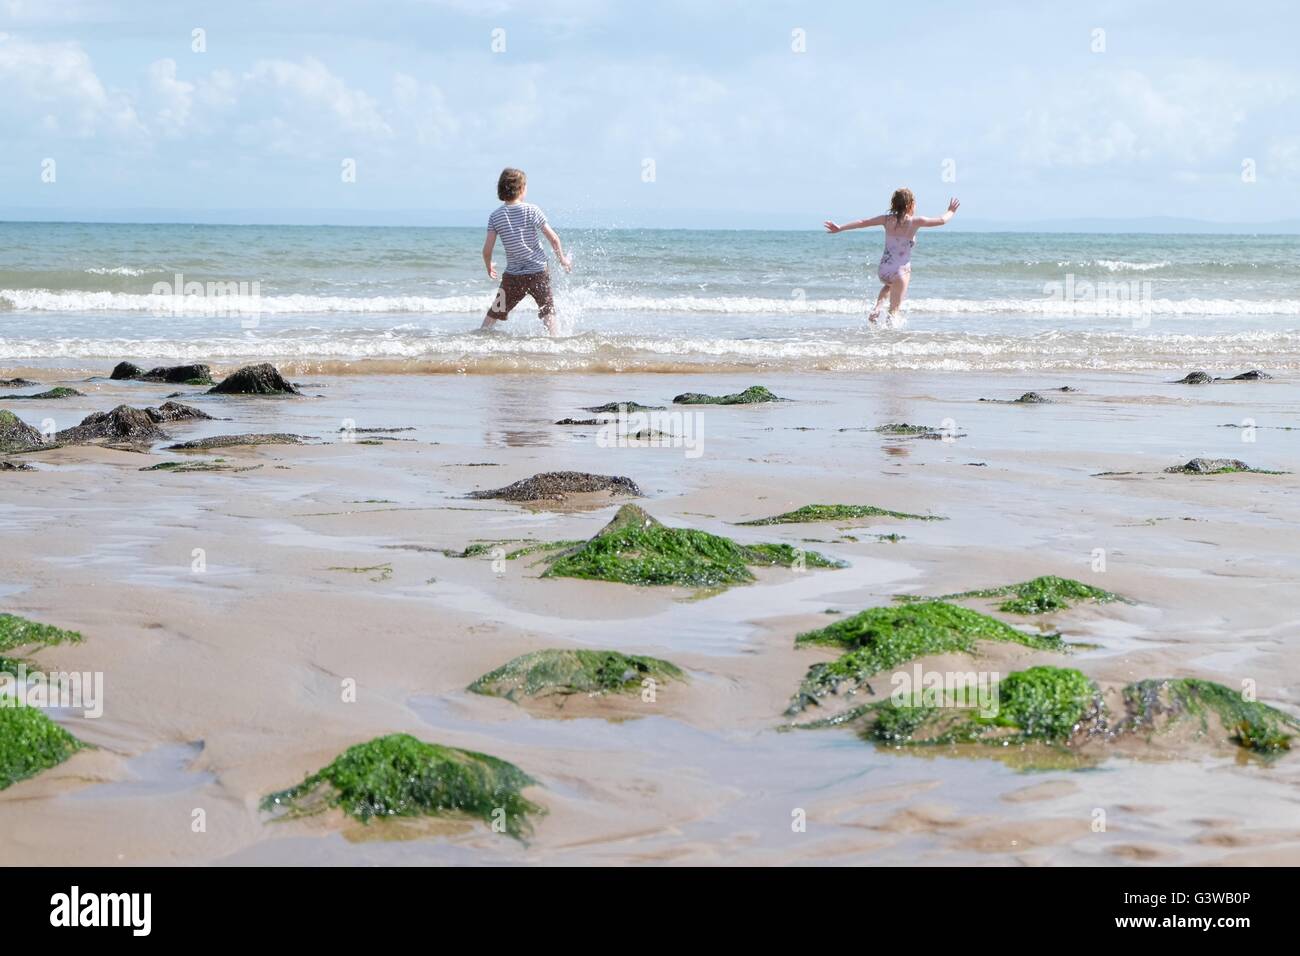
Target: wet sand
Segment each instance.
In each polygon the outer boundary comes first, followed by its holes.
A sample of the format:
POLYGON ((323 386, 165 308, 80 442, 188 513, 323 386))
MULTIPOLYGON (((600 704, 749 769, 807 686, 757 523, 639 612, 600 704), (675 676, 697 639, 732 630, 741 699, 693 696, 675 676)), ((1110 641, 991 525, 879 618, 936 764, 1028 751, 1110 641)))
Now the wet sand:
POLYGON ((1300 388, 1285 380, 1181 387, 1160 373, 779 375, 297 375, 307 398, 202 397, 199 389, 27 371, 44 385, 73 384, 84 398, 3 404, 32 425, 53 417, 59 429, 120 403, 158 405, 169 392, 225 420, 165 425, 176 440, 271 430, 317 436, 319 443, 183 453, 68 447, 21 455, 38 470, 0 475, 2 609, 84 633, 85 641, 32 654, 43 669, 104 672, 103 717, 57 716, 93 749, 0 793, 0 859, 21 864, 279 863, 1152 864, 1300 862, 1300 756, 1267 764, 1234 756, 1151 761, 1117 757, 1092 770, 1023 772, 994 761, 882 752, 845 730, 781 733, 784 708, 808 666, 829 652, 793 646, 795 634, 906 593, 941 594, 1059 574, 1116 591, 1138 603, 1083 606, 1036 621, 1090 647, 1068 656, 1000 647, 983 667, 1069 664, 1102 681, 1195 675, 1234 687, 1253 679, 1260 700, 1300 714, 1299 476, 1288 475, 1181 476, 1160 471, 1196 456, 1240 458, 1259 468, 1300 472, 1300 430, 1222 428, 1226 424, 1299 427, 1300 388), (631 477, 646 494, 638 503, 659 519, 751 541, 786 541, 850 562, 845 570, 760 570, 757 582, 716 595, 539 577, 534 557, 501 563, 439 554, 479 540, 588 538, 623 499, 581 508, 537 508, 464 496, 562 468, 631 477), (527 795, 547 809, 527 845, 460 821, 354 824, 337 815, 270 823, 256 804, 360 741, 398 731, 507 758, 540 782, 527 795), (662 686, 654 703, 621 702, 616 722, 585 705, 560 718, 463 690, 473 679, 523 652, 548 647, 608 648, 665 657, 691 672, 690 683, 662 686), (596 428, 552 424, 609 400, 667 405, 679 391, 735 392, 757 382, 794 401, 764 406, 691 408, 702 442, 699 458, 678 447, 600 447, 596 428), (947 521, 737 527, 734 523, 813 503, 850 503, 947 516, 947 521), (888 422, 944 425, 966 435, 952 442, 892 438, 863 429, 888 422), (250 471, 144 473, 141 466, 216 457, 250 471), (339 427, 416 429, 342 442, 339 427), (1033 389, 1054 400, 1037 406, 990 403, 1033 389), (204 810, 207 832, 193 832, 194 810, 204 810), (1106 572, 1092 571, 1096 549, 1105 549, 1106 572), (343 682, 355 681, 356 702, 343 701, 343 682))

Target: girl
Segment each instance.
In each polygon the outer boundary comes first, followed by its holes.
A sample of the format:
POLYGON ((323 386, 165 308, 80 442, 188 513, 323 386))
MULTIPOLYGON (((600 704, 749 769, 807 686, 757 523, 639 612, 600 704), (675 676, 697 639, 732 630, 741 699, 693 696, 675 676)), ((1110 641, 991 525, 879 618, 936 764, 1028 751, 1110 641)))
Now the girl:
POLYGON ((893 193, 890 213, 840 225, 828 220, 823 225, 832 234, 865 227, 884 226, 886 235, 885 248, 878 269, 882 287, 868 320, 872 325, 876 325, 885 297, 889 297, 888 327, 901 328, 903 320, 898 312, 910 281, 910 257, 916 234, 920 228, 942 226, 952 218, 961 203, 955 198, 951 198, 947 211, 938 218, 914 217, 915 199, 911 190, 902 187, 893 193))

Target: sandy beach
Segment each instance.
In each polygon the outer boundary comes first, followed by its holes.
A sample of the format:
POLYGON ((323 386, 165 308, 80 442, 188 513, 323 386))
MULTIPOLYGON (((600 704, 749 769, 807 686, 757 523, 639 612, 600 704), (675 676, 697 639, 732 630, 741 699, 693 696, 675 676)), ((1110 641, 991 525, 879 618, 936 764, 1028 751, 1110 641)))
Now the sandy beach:
MULTIPOLYGON (((1031 864, 1300 864, 1300 762, 1224 752, 1115 756, 1087 769, 1023 771, 999 760, 880 749, 844 728, 783 733, 785 707, 810 664, 835 655, 794 643, 795 635, 902 595, 940 595, 1060 574, 1116 592, 1133 602, 1078 606, 1021 626, 1056 630, 1078 647, 1066 655, 1006 644, 986 648, 978 666, 1004 673, 1039 663, 1075 667, 1098 682, 1194 676, 1237 688, 1253 680, 1259 700, 1300 715, 1298 492, 1300 390, 1286 373, 1267 381, 1180 385, 1169 372, 598 374, 452 375, 324 374, 281 362, 303 397, 206 396, 201 388, 107 380, 109 365, 66 369, 11 367, 0 373, 78 389, 82 397, 0 404, 36 427, 51 417, 59 430, 120 404, 157 405, 170 393, 218 419, 166 425, 175 442, 222 434, 285 432, 311 437, 307 443, 180 452, 73 445, 16 455, 34 470, 0 474, 0 609, 85 636, 32 654, 43 669, 103 672, 103 716, 58 712, 56 720, 92 748, 0 792, 0 858, 11 864, 1031 864), (475 542, 588 539, 628 500, 599 495, 533 506, 466 495, 558 469, 631 477, 644 493, 635 502, 660 521, 753 542, 785 542, 847 563, 842 569, 759 569, 756 581, 715 593, 543 577, 539 558, 450 557, 475 542), (334 811, 304 820, 271 820, 258 803, 361 741, 394 732, 503 757, 537 780, 526 796, 546 810, 525 842, 496 834, 477 821, 420 818, 359 824, 334 811), (670 659, 690 676, 659 687, 656 698, 529 705, 468 693, 466 685, 521 653, 546 648, 610 649, 670 659), (680 391, 732 392, 762 383, 788 402, 688 409, 700 447, 602 447, 596 427, 554 423, 611 400, 667 406, 680 391), (947 521, 894 519, 753 527, 736 524, 815 503, 867 504, 947 521), (1181 475, 1162 471, 1198 456, 1236 458, 1276 474, 1181 475), (960 438, 920 441, 871 431, 886 422, 942 426, 960 438), (160 462, 220 459, 229 471, 141 471, 160 462), (1030 389, 1051 399, 1039 406, 1008 403, 1030 389)), ((925 658, 923 666, 970 668, 970 661, 925 658)))

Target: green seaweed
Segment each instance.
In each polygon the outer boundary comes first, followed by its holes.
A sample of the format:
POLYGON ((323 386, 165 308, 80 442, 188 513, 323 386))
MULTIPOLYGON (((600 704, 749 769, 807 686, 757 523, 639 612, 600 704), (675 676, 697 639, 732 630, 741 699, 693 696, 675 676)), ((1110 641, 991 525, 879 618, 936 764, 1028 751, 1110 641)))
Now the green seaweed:
POLYGON ((9 613, 0 613, 0 652, 27 645, 38 644, 47 646, 68 642, 79 642, 83 639, 80 633, 37 622, 9 613))
POLYGON ((278 810, 289 818, 310 815, 334 807, 365 823, 376 817, 384 818, 463 813, 492 824, 503 810, 505 832, 518 839, 531 830, 530 816, 545 811, 521 795, 522 789, 537 782, 514 765, 486 754, 423 742, 407 734, 385 735, 349 748, 325 768, 307 776, 301 784, 266 796, 260 805, 265 811, 278 810))
POLYGON ((866 684, 871 675, 921 657, 946 653, 975 653, 977 641, 1010 642, 1041 650, 1064 651, 1067 647, 1058 634, 1029 634, 982 613, 943 602, 934 600, 897 607, 874 607, 820 629, 797 635, 796 644, 831 645, 847 651, 838 660, 813 664, 786 713, 795 714, 847 683, 853 690, 866 684))
POLYGON ((739 522, 743 526, 759 526, 779 524, 843 521, 880 517, 921 520, 946 520, 939 516, 904 513, 867 505, 821 504, 810 504, 785 513, 765 518, 739 522))
POLYGON ((1035 615, 1067 609, 1077 602, 1087 601, 1105 603, 1126 600, 1117 594, 1071 579, 1047 575, 1016 584, 944 595, 934 598, 919 597, 910 595, 897 595, 895 600, 905 603, 934 600, 947 601, 975 598, 988 598, 1011 597, 997 606, 1002 612, 1026 615, 1035 615))
POLYGON ((730 539, 698 530, 664 526, 636 505, 625 505, 598 534, 575 549, 559 554, 544 573, 543 577, 571 577, 637 585, 664 586, 717 587, 754 581, 751 565, 769 566, 840 567, 844 565, 815 552, 806 552, 784 544, 742 545, 730 539))
POLYGON ((489 696, 501 696, 513 701, 520 696, 533 697, 548 695, 623 693, 639 691, 646 678, 663 681, 684 679, 683 672, 675 665, 657 658, 624 654, 614 651, 548 649, 521 655, 477 679, 467 689, 472 692, 489 696))
POLYGON ((0 702, 0 790, 61 763, 85 746, 37 708, 17 705, 11 702, 0 702))
POLYGON ((751 404, 786 401, 762 386, 750 386, 741 392, 726 395, 716 396, 700 393, 684 393, 677 396, 673 399, 673 404, 703 404, 724 405, 751 404))

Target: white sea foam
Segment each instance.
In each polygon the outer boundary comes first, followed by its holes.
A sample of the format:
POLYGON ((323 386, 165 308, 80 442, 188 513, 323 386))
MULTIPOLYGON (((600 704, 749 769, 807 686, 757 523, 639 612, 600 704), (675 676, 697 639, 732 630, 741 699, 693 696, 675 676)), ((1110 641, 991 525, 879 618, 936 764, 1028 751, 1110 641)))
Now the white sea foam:
POLYGON ((229 365, 258 359, 294 363, 302 369, 392 372, 665 371, 710 369, 865 370, 908 369, 955 370, 1182 369, 1189 367, 1264 367, 1276 370, 1300 368, 1300 332, 1248 331, 1210 337, 1184 334, 1137 335, 1118 333, 1052 331, 1017 336, 957 332, 845 333, 792 336, 780 340, 726 337, 585 334, 564 338, 502 334, 367 333, 356 331, 304 334, 300 331, 262 338, 213 337, 186 341, 161 338, 0 338, 0 362, 85 360, 109 363, 125 358, 163 362, 203 361, 229 365))
MULTIPOLYGON (((96 291, 53 291, 38 289, 0 289, 0 308, 24 312, 79 313, 106 312, 199 315, 257 314, 268 315, 304 315, 337 313, 454 315, 483 313, 491 292, 480 295, 430 296, 233 295, 179 296, 96 291)), ((863 298, 808 299, 742 296, 664 296, 609 295, 580 289, 556 295, 560 305, 582 313, 703 314, 738 315, 859 315, 865 310, 863 298)), ((907 310, 912 313, 949 314, 1001 314, 1057 317, 1114 315, 1114 304, 1104 300, 1065 302, 1045 295, 1041 297, 972 299, 922 297, 909 300, 907 310)), ((1300 299, 1154 298, 1142 304, 1146 314, 1193 317, 1270 316, 1300 316, 1300 299)))

